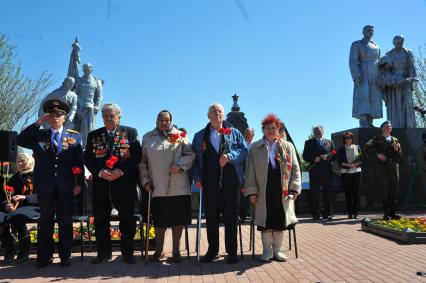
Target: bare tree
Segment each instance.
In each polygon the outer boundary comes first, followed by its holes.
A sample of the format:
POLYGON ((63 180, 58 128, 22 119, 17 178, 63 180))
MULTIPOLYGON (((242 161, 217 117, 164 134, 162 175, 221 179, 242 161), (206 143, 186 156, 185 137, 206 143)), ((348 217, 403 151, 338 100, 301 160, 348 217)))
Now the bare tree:
MULTIPOLYGON (((416 65, 418 82, 415 85, 413 96, 414 105, 419 106, 425 108, 426 104, 426 60, 423 56, 421 48, 419 48, 419 55, 416 59, 416 65)), ((421 113, 416 113, 416 123, 417 127, 426 127, 426 117, 419 114, 421 113)), ((426 43, 424 49, 426 53, 426 43)))
POLYGON ((24 76, 20 64, 15 64, 16 55, 15 50, 16 47, 8 42, 8 38, 4 35, 0 34, 0 130, 20 130, 27 125, 30 120, 35 116, 42 97, 47 88, 53 83, 52 75, 44 72, 36 79, 24 76))

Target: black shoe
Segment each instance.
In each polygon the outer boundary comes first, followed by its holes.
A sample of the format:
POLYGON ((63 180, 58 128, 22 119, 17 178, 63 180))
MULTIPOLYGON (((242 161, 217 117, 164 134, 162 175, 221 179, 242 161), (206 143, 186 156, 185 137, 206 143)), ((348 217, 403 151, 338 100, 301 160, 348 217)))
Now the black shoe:
POLYGON ((90 264, 99 264, 105 262, 106 262, 112 259, 112 256, 110 255, 106 256, 98 256, 90 262, 92 263, 90 264))
POLYGON ((67 259, 62 260, 61 258, 60 267, 69 267, 71 264, 71 260, 69 257, 68 259, 67 259))
POLYGON ((390 215, 390 218, 396 220, 402 219, 401 218, 401 216, 397 214, 394 214, 390 215))
POLYGON ((235 264, 239 262, 239 260, 237 256, 238 255, 229 255, 227 261, 228 264, 235 264))
POLYGON ((206 255, 200 259, 200 262, 203 263, 209 263, 214 261, 218 259, 220 257, 216 254, 212 254, 206 253, 206 255))
POLYGON ((180 253, 173 253, 172 260, 174 263, 181 263, 182 260, 181 257, 180 253))
POLYGON ((36 268, 39 269, 46 267, 53 262, 53 260, 51 257, 49 260, 45 261, 43 260, 37 261, 36 268))
POLYGON ((318 216, 313 216, 312 219, 316 221, 320 219, 321 218, 317 215, 318 216))
POLYGON ((155 252, 154 254, 149 257, 149 261, 152 262, 157 262, 164 258, 165 256, 166 255, 162 252, 155 252))
POLYGON ((354 219, 358 219, 358 214, 356 212, 353 216, 354 219))
POLYGON ((348 214, 348 219, 354 219, 354 215, 350 214, 348 214))
POLYGON ((4 261, 7 262, 12 262, 16 254, 15 246, 13 245, 6 245, 4 253, 4 261))
POLYGON ((15 241, 12 237, 9 239, 1 239, 4 248, 4 258, 5 262, 12 262, 16 254, 16 246, 15 241))
POLYGON ((136 261, 135 260, 133 256, 125 256, 127 257, 123 257, 123 261, 127 264, 135 264, 136 261))
POLYGON ((27 261, 28 260, 31 247, 31 241, 29 237, 18 240, 20 241, 19 242, 19 246, 17 259, 19 263, 22 263, 27 261))

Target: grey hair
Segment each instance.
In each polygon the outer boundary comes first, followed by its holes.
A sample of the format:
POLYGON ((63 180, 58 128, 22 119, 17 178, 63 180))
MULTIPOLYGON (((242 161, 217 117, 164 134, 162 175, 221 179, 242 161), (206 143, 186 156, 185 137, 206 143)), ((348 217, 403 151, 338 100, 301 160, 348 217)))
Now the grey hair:
POLYGON ((218 108, 222 109, 223 113, 224 111, 224 106, 218 103, 214 103, 210 105, 208 109, 208 113, 210 113, 210 111, 214 108, 218 108))
POLYGON ((313 127, 313 131, 318 130, 316 129, 321 129, 323 132, 323 126, 321 125, 316 125, 313 127))
POLYGON ((254 136, 255 132, 254 129, 249 127, 244 130, 244 134, 245 134, 249 131, 251 131, 253 134, 254 136))
POLYGON ((121 109, 117 104, 113 103, 107 103, 103 105, 101 110, 102 114, 106 111, 109 110, 111 110, 116 113, 115 114, 121 118, 122 112, 121 114, 121 109))

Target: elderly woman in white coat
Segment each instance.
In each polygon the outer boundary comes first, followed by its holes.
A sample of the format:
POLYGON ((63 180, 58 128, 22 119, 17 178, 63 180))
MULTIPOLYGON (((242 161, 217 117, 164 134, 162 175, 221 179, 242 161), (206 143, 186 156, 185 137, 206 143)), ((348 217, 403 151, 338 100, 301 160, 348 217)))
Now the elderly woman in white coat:
POLYGON ((261 256, 262 261, 268 262, 273 258, 278 261, 286 261, 286 258, 281 249, 283 238, 283 231, 289 226, 297 222, 294 212, 294 201, 301 192, 301 174, 294 146, 290 143, 283 140, 279 135, 279 130, 281 126, 280 120, 274 115, 270 114, 263 119, 262 124, 263 138, 256 142, 252 145, 248 156, 245 183, 245 194, 249 197, 252 204, 255 204, 255 217, 254 221, 261 234, 263 248, 263 252, 261 256))
POLYGON ((172 227, 173 249, 173 255, 172 260, 177 263, 181 261, 179 245, 184 225, 191 223, 191 207, 190 184, 188 172, 192 165, 195 155, 190 146, 185 132, 179 131, 173 126, 172 119, 172 115, 168 110, 163 110, 158 114, 155 129, 145 134, 142 140, 142 158, 139 166, 142 185, 146 191, 152 192, 152 201, 151 208, 155 230, 156 238, 156 249, 150 260, 157 261, 164 257, 163 249, 165 232, 168 227, 172 227))

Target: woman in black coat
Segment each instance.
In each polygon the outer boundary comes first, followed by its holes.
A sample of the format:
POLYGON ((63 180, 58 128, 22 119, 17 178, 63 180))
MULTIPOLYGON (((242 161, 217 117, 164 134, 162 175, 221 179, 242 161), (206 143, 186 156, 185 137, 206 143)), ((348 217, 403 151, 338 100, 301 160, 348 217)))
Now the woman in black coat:
POLYGON ((353 134, 350 132, 345 132, 343 136, 343 143, 344 145, 339 148, 337 152, 337 159, 340 166, 341 177, 345 191, 345 195, 346 203, 348 211, 348 217, 351 219, 355 218, 356 219, 358 218, 359 204, 359 187, 361 172, 361 148, 357 145, 353 144, 353 134))
POLYGON ((33 176, 34 160, 32 156, 25 153, 17 155, 17 161, 18 173, 14 174, 7 183, 7 187, 3 188, 0 193, 0 238, 5 247, 4 257, 5 261, 10 261, 14 259, 15 255, 15 241, 11 233, 11 228, 17 231, 19 241, 18 254, 18 261, 23 262, 27 260, 31 246, 31 242, 26 223, 28 219, 39 218, 39 209, 37 205, 37 196, 33 190, 33 176))

